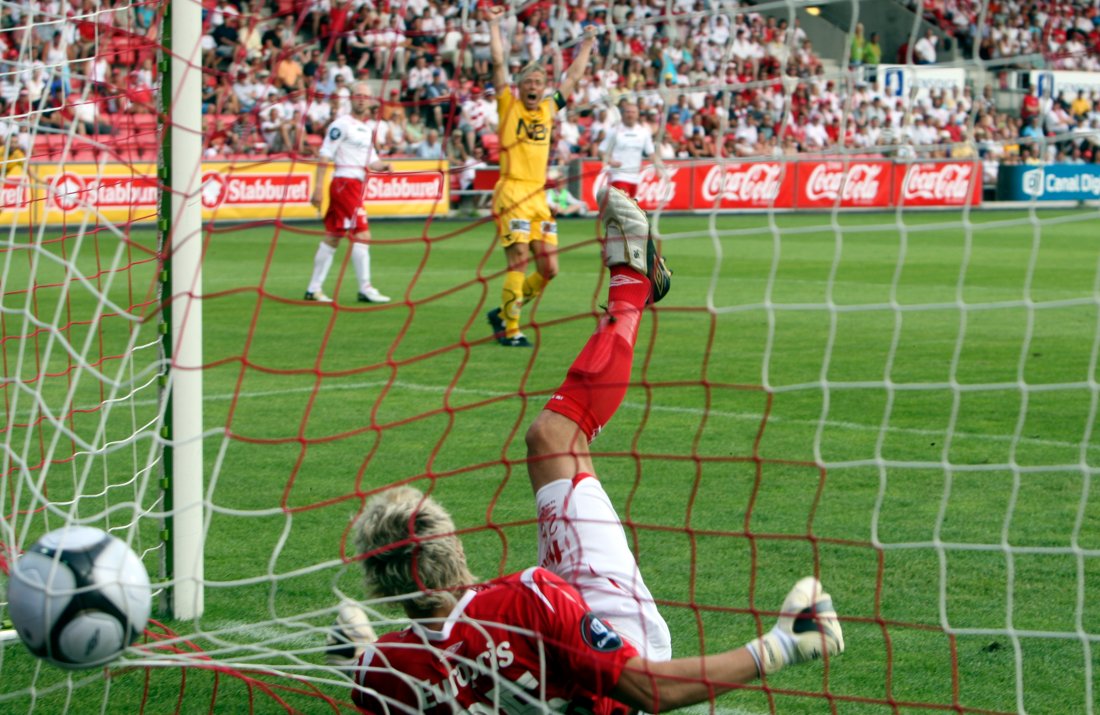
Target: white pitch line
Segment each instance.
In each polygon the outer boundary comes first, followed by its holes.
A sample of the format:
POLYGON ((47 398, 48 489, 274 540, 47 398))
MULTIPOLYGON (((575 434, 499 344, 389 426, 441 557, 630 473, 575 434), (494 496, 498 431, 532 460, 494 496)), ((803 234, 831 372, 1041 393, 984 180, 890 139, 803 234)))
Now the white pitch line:
MULTIPOLYGON (((284 389, 234 393, 208 394, 204 399, 209 402, 222 402, 234 399, 259 399, 312 392, 347 391, 373 389, 387 386, 424 393, 469 395, 488 398, 515 396, 515 391, 496 391, 395 381, 371 381, 367 382, 288 388, 284 389)), ((666 413, 735 420, 759 425, 762 414, 713 409, 705 410, 700 408, 671 406, 624 401, 621 406, 625 409, 666 413)), ((955 431, 953 439, 968 439, 1062 448, 1079 448, 1079 443, 1047 439, 955 431)), ((891 426, 887 428, 887 433, 923 437, 945 437, 945 430, 938 430, 891 426)), ((826 419, 823 424, 830 428, 878 434, 878 426, 826 419)), ((773 415, 767 418, 769 423, 813 427, 823 423, 818 420, 794 419, 773 415)), ((153 406, 158 404, 158 400, 135 400, 132 404, 136 406, 153 406)), ((84 410, 95 409, 95 404, 78 408, 84 410)), ((1089 451, 1100 449, 1098 445, 1088 447, 1089 451)))
MULTIPOLYGON (((454 394, 469 395, 489 398, 513 396, 516 392, 508 392, 403 382, 374 381, 353 384, 322 386, 319 391, 335 391, 379 388, 387 385, 408 390, 437 394, 454 394)), ((758 424, 762 418, 761 414, 720 410, 670 406, 623 401, 622 407, 627 409, 689 415, 701 417, 705 414, 709 417, 744 421, 758 424)), ((313 386, 273 391, 263 391, 251 393, 240 393, 239 397, 251 399, 270 397, 288 394, 313 392, 313 386)), ((915 428, 889 427, 888 433, 927 437, 942 437, 946 433, 942 430, 932 430, 915 428)), ((832 428, 878 433, 879 428, 858 423, 830 420, 826 420, 825 425, 832 428)), ((1035 445, 1068 448, 1078 447, 1077 443, 1037 438, 1020 437, 1017 442, 1035 445)), ((954 439, 982 439, 1012 443, 1012 435, 991 435, 979 433, 955 432, 954 439)), ((767 420, 777 424, 788 424, 817 427, 819 420, 798 420, 773 415, 767 420)), ((233 394, 207 395, 206 400, 221 401, 232 399, 233 394)))
POLYGON ((757 711, 752 711, 739 708, 716 707, 712 710, 710 706, 705 704, 692 706, 680 709, 676 712, 698 715, 709 715, 713 712, 716 715, 768 715, 768 713, 757 711))

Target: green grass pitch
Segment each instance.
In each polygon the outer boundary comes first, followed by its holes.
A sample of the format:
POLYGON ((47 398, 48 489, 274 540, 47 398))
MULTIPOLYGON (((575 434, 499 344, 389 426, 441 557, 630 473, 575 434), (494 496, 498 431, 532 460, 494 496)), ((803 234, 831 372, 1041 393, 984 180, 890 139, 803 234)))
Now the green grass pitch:
MULTIPOLYGON (((672 628, 677 656, 734 647, 755 636, 798 576, 819 572, 842 616, 849 651, 829 664, 794 668, 718 700, 718 712, 874 714, 932 712, 1096 713, 1100 692, 1100 477, 1096 477, 1100 299, 1096 211, 660 217, 657 223, 674 277, 671 295, 642 321, 631 388, 619 413, 593 446, 599 475, 626 523, 642 569, 672 628)), ((340 594, 362 596, 356 565, 343 562, 346 528, 365 497, 397 481, 428 489, 456 515, 476 575, 490 577, 532 565, 536 552, 533 504, 524 469, 523 433, 591 331, 607 290, 590 219, 561 223, 561 274, 523 318, 535 350, 504 350, 490 341, 483 313, 498 301, 503 258, 487 222, 374 222, 374 284, 396 300, 388 306, 356 305, 353 274, 343 246, 326 287, 339 307, 301 303, 319 226, 219 227, 208 243, 204 266, 205 451, 208 501, 206 613, 198 623, 165 622, 215 659, 275 687, 278 699, 232 675, 174 666, 164 654, 149 671, 133 656, 109 678, 86 672, 72 680, 31 658, 16 640, 0 643, 0 710, 7 712, 284 712, 282 701, 303 712, 350 711, 347 686, 321 667, 321 633, 340 594), (269 666, 305 680, 260 675, 269 666)), ((96 291, 128 305, 150 300, 154 262, 102 232, 26 250, 26 233, 1 246, 5 373, 39 392, 45 405, 91 407, 144 381, 117 359, 132 324, 113 317, 88 334, 96 291), (22 320, 27 304, 44 322, 62 321, 69 351, 22 320), (63 295, 62 251, 89 277, 63 295), (72 368, 102 355, 103 381, 72 368), (109 270, 120 247, 136 265, 128 274, 109 270), (25 291, 30 266, 39 266, 32 301, 25 291)), ((3 431, 6 538, 32 539, 68 514, 119 527, 132 518, 134 502, 158 510, 155 477, 132 478, 153 444, 148 437, 86 458, 70 437, 75 432, 94 445, 120 439, 154 416, 155 386, 140 389, 129 408, 78 412, 59 423, 21 428, 33 412, 31 393, 4 384, 12 422, 3 431), (33 464, 59 456, 46 481, 54 512, 19 513, 34 498, 12 455, 33 464)), ((155 574, 158 521, 143 517, 138 542, 155 574)), ((155 323, 135 327, 135 346, 156 341, 155 323)), ((144 347, 135 364, 152 364, 156 350, 144 347)), ((135 232, 132 239, 147 250, 153 237, 135 232)), ((394 607, 379 603, 379 616, 397 619, 394 607)))

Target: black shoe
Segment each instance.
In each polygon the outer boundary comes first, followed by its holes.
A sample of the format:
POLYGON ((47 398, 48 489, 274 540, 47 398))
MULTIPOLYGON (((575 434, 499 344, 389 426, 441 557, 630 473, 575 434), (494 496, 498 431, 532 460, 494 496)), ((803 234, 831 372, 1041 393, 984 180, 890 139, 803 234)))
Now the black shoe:
POLYGON ((503 341, 505 333, 505 324, 500 316, 498 308, 492 308, 486 315, 488 322, 492 329, 494 337, 503 341))
POLYGON ((663 258, 658 252, 654 240, 650 237, 647 244, 647 271, 651 286, 651 293, 648 303, 657 303, 668 293, 671 287, 671 279, 672 273, 668 268, 663 258))
POLYGON ((508 347, 530 348, 534 346, 523 333, 518 333, 510 337, 502 337, 498 339, 501 346, 508 347))

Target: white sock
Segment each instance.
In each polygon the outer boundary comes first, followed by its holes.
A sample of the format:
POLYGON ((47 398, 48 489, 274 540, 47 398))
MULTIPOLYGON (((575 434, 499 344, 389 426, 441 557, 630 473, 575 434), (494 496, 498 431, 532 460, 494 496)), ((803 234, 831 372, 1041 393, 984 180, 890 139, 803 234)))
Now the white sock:
POLYGON ((360 291, 364 291, 371 286, 371 272, 369 246, 363 243, 354 243, 351 252, 351 259, 360 287, 360 291))
POLYGON ((313 271, 307 291, 311 293, 316 293, 322 291, 322 285, 327 275, 332 264, 336 249, 323 241, 319 245, 315 254, 313 271))

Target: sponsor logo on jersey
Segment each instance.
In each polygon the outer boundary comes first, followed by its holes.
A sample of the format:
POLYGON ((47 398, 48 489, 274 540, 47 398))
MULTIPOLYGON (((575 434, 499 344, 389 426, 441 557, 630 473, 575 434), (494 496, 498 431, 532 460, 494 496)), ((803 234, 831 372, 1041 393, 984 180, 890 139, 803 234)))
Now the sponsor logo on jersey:
POLYGON ((612 652, 621 648, 623 644, 621 636, 611 628, 611 626, 591 613, 587 613, 581 621, 581 634, 584 641, 593 649, 600 652, 612 652))
POLYGON ((516 138, 521 137, 521 132, 529 140, 537 142, 546 141, 548 130, 546 125, 536 120, 529 124, 522 118, 520 118, 517 125, 516 132, 516 138))
POLYGON ((334 141, 339 139, 343 135, 338 127, 333 126, 330 129, 328 134, 330 139, 334 141))

